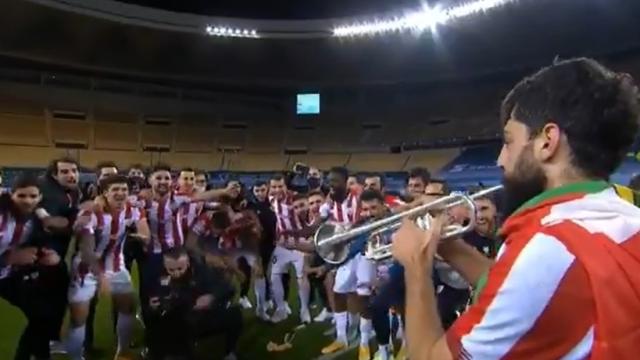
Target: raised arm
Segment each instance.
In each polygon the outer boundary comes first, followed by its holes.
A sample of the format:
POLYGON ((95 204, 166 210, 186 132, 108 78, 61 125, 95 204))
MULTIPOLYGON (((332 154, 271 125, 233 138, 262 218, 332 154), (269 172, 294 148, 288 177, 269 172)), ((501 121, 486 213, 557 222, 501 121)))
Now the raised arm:
POLYGON ((442 216, 433 221, 431 230, 425 232, 417 227, 413 221, 406 220, 394 236, 393 247, 393 256, 405 267, 406 297, 406 326, 407 344, 410 358, 414 360, 451 360, 453 357, 448 347, 437 309, 437 302, 431 277, 431 271, 439 235, 442 230, 442 216))
POLYGON ((215 189, 199 193, 192 195, 191 200, 197 202, 211 201, 218 200, 223 197, 233 197, 239 195, 241 190, 239 184, 232 181, 226 188, 222 189, 215 189))

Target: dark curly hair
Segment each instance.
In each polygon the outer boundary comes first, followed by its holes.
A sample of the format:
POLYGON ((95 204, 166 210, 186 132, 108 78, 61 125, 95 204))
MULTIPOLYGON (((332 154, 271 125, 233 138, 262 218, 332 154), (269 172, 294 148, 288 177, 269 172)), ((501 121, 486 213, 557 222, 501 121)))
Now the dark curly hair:
POLYGON ((514 87, 504 100, 501 111, 501 120, 504 124, 511 118, 526 125, 533 139, 547 123, 555 123, 567 137, 572 154, 572 164, 586 176, 594 178, 608 179, 610 175, 619 165, 635 138, 638 128, 639 105, 637 88, 629 75, 614 73, 593 59, 577 58, 557 62, 524 79, 514 87))

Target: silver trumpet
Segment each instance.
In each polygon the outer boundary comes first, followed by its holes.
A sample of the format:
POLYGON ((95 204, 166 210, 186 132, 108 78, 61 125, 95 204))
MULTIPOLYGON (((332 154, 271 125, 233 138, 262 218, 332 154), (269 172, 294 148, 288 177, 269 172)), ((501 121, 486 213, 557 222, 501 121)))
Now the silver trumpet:
POLYGON ((445 240, 458 237, 470 231, 475 227, 476 219, 476 208, 474 200, 496 192, 502 189, 502 184, 479 191, 472 195, 458 194, 450 195, 385 218, 360 226, 352 228, 342 224, 328 222, 320 226, 316 232, 313 239, 317 253, 325 261, 330 264, 341 264, 347 259, 352 245, 357 237, 364 235, 368 235, 365 251, 365 257, 374 261, 380 261, 388 259, 392 256, 390 239, 392 235, 401 225, 404 218, 416 217, 415 221, 418 227, 427 231, 431 226, 433 218, 428 211, 445 210, 462 205, 469 209, 469 221, 467 225, 449 225, 444 228, 441 239, 445 240))

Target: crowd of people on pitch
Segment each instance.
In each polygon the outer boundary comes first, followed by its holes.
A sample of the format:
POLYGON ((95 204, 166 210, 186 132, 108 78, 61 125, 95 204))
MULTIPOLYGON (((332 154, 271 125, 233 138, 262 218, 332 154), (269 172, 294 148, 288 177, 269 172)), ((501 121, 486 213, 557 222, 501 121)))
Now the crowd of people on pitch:
MULTIPOLYGON (((302 165, 296 167, 297 185, 292 185, 292 174, 275 175, 267 182, 257 182, 248 190, 238 181, 230 179, 222 189, 210 189, 206 172, 184 168, 176 173, 161 163, 148 170, 134 165, 123 175, 114 162, 101 162, 96 167, 96 183, 79 184, 79 164, 69 157, 53 160, 43 177, 22 176, 16 179, 11 190, 2 195, 1 209, 2 231, 0 296, 22 310, 29 321, 18 346, 15 359, 47 359, 52 353, 65 353, 72 359, 81 359, 93 349, 96 306, 101 297, 111 296, 118 358, 130 358, 133 327, 139 318, 145 329, 145 354, 152 359, 163 359, 169 356, 191 358, 198 339, 221 332, 226 337, 225 358, 233 360, 242 330, 241 308, 254 308, 257 318, 278 324, 292 314, 288 299, 290 271, 296 275, 300 323, 333 321, 337 340, 321 351, 330 353, 346 349, 348 342, 360 337, 360 358, 370 358, 369 342, 375 331, 381 360, 391 356, 389 314, 401 314, 404 293, 401 268, 389 262, 374 262, 364 257, 365 239, 359 239, 343 264, 329 265, 316 251, 312 238, 319 227, 326 222, 356 226, 449 194, 446 183, 432 178, 426 168, 411 169, 403 196, 387 194, 383 175, 377 173, 350 175, 344 167, 333 167, 325 177, 319 169, 302 165), (131 275, 134 262, 138 266, 139 288, 135 292, 131 275), (60 327, 68 310, 70 320, 67 330, 60 327), (310 304, 320 305, 312 320, 310 304), (249 291, 253 283, 255 304, 249 300, 249 291), (237 297, 235 283, 240 284, 237 297)), ((443 321, 450 323, 469 300, 471 287, 443 262, 437 264, 439 298, 443 321)), ((478 215, 476 230, 467 240, 488 256, 493 256, 496 207, 490 198, 477 199, 478 215)), ((464 212, 454 215, 464 221, 464 212)))

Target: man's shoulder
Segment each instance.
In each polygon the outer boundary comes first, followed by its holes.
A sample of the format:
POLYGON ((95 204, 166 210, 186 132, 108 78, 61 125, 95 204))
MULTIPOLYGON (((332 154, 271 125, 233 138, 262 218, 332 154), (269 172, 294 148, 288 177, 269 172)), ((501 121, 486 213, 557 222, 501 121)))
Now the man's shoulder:
POLYGON ((59 193, 61 189, 57 186, 56 185, 51 178, 47 176, 43 176, 38 179, 38 185, 44 197, 45 196, 50 196, 54 194, 55 193, 59 193))

